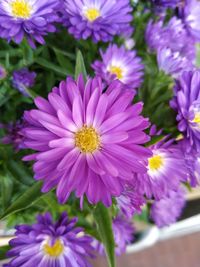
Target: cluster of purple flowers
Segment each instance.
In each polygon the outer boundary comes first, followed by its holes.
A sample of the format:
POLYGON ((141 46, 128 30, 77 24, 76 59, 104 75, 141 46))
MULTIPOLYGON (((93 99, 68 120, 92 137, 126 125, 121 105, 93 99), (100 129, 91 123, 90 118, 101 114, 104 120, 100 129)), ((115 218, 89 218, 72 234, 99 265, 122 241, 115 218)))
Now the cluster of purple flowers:
POLYGON ((112 40, 114 35, 130 36, 133 30, 129 23, 132 21, 132 15, 130 14, 132 10, 129 0, 121 0, 117 1, 101 0, 97 1, 93 0, 73 1, 63 0, 65 1, 51 0, 3 0, 0 4, 0 37, 10 41, 12 40, 19 44, 25 36, 31 46, 35 47, 34 40, 41 44, 45 43, 43 36, 44 36, 51 32, 55 32, 57 29, 55 24, 60 23, 67 27, 68 31, 78 39, 86 39, 91 36, 94 42, 101 41, 107 42, 112 40))
MULTIPOLYGON (((169 105, 177 112, 178 129, 182 135, 180 139, 172 139, 169 134, 153 145, 146 145, 150 140, 150 135, 161 135, 162 131, 156 132, 154 125, 147 135, 146 131, 150 124, 149 120, 141 115, 143 108, 143 102, 132 103, 143 80, 144 65, 136 50, 129 49, 124 45, 109 44, 105 51, 100 50, 101 59, 95 60, 92 65, 95 74, 95 78, 87 78, 86 82, 81 74, 76 81, 69 76, 50 92, 47 99, 39 96, 33 100, 37 108, 24 112, 24 124, 17 123, 4 126, 9 133, 1 141, 5 144, 12 143, 17 151, 24 147, 36 151, 22 159, 26 161, 33 161, 34 179, 43 181, 42 192, 46 193, 55 187, 59 203, 65 204, 72 192, 79 199, 82 207, 84 197, 93 205, 102 202, 107 208, 114 203, 118 209, 118 214, 113 220, 113 229, 116 246, 115 252, 118 256, 125 251, 127 245, 133 241, 134 228, 131 219, 135 213, 140 213, 144 204, 149 200, 154 201, 151 207, 151 217, 159 227, 175 222, 180 215, 185 204, 185 192, 182 188, 182 183, 189 183, 193 187, 200 184, 200 72, 195 66, 195 43, 200 38, 199 19, 197 14, 200 9, 200 5, 196 0, 186 1, 184 6, 182 1, 158 0, 153 3, 159 6, 179 9, 179 18, 174 16, 166 23, 163 17, 156 22, 150 20, 146 29, 146 39, 150 52, 157 52, 157 61, 160 69, 177 78, 174 88, 174 95, 169 105)), ((129 0, 73 0, 58 1, 54 0, 3 0, 0 4, 0 37, 20 43, 25 36, 30 44, 34 48, 34 41, 44 44, 43 36, 56 31, 56 23, 62 23, 76 39, 91 39, 95 42, 101 41, 105 42, 112 41, 114 36, 119 35, 129 39, 133 31, 130 24, 132 20, 132 8, 129 0)), ((16 238, 12 240, 9 255, 12 259, 5 267, 36 266, 49 266, 90 267, 87 257, 91 257, 94 248, 104 255, 103 244, 84 234, 83 229, 75 226, 77 219, 70 220, 65 212, 55 224, 49 213, 38 216, 37 223, 31 226, 23 225, 17 227, 16 238)), ((36 73, 25 68, 13 72, 12 85, 25 96, 29 96, 29 88, 34 86, 36 73)), ((0 80, 6 76, 5 69, 0 65, 0 80)))
POLYGON ((163 18, 156 22, 153 22, 151 19, 149 22, 146 29, 146 40, 149 47, 150 51, 153 51, 157 53, 157 61, 160 69, 164 71, 165 73, 170 74, 175 77, 179 76, 182 72, 186 70, 190 70, 194 69, 194 66, 196 54, 195 47, 195 42, 194 38, 190 36, 182 20, 176 17, 172 17, 166 25, 163 18))

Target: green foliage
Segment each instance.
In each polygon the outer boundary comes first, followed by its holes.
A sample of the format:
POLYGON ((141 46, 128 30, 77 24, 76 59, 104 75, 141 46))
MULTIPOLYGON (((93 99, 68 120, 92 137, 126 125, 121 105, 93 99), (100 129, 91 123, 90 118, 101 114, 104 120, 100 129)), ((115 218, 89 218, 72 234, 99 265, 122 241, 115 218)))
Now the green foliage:
POLYGON ((115 267, 115 245, 112 228, 112 219, 109 213, 109 209, 105 207, 102 203, 100 203, 95 207, 94 214, 95 222, 96 222, 99 235, 104 246, 108 260, 109 264, 109 267, 115 267))
POLYGON ((28 208, 42 196, 41 189, 41 183, 39 182, 37 183, 36 183, 30 187, 17 199, 8 207, 2 215, 0 215, 0 219, 3 219, 11 214, 15 213, 17 212, 28 208))
POLYGON ((10 248, 10 246, 2 246, 4 247, 0 247, 0 260, 4 260, 6 258, 6 254, 7 252, 10 248))
POLYGON ((83 58, 82 54, 78 49, 76 61, 75 74, 75 79, 77 79, 80 73, 81 74, 82 74, 84 78, 85 82, 87 78, 87 74, 83 58))
MULTIPOLYGON (((94 75, 90 64, 100 57, 99 52, 100 47, 103 50, 107 48, 108 44, 99 43, 95 45, 91 40, 83 41, 85 40, 78 41, 68 34, 65 28, 46 37, 46 45, 37 47, 34 51, 25 40, 18 46, 13 43, 7 44, 4 40, 0 39, 0 64, 6 68, 7 76, 4 80, 0 81, 0 123, 17 122, 23 115, 24 110, 28 110, 34 108, 33 98, 37 95, 46 97, 53 87, 58 85, 61 80, 65 80, 66 76, 71 76, 77 78, 81 72, 85 78, 94 75), (23 67, 28 67, 31 71, 35 71, 37 75, 36 83, 34 87, 28 90, 31 98, 23 97, 12 85, 12 72, 23 67)), ((83 210, 80 210, 79 200, 72 194, 65 205, 60 205, 57 201, 54 191, 44 194, 41 193, 41 183, 34 182, 31 163, 25 163, 20 160, 28 151, 21 151, 16 153, 10 145, 6 145, 0 144, 0 219, 6 220, 8 226, 12 228, 15 224, 22 223, 33 223, 36 213, 50 211, 56 219, 62 211, 67 211, 70 216, 79 216, 78 226, 84 227, 87 233, 102 241, 104 245, 110 267, 115 267, 115 257, 114 253, 115 247, 112 229, 112 218, 116 213, 116 207, 114 206, 110 209, 105 208, 101 203, 94 208, 85 200, 83 210)), ((158 68, 155 55, 149 53, 145 41, 145 28, 148 21, 152 14, 146 10, 147 5, 150 9, 150 1, 142 0, 136 4, 133 0, 132 2, 134 9, 133 14, 134 18, 133 22, 135 47, 137 53, 142 59, 145 69, 144 81, 142 86, 138 90, 138 95, 133 101, 144 101, 144 108, 143 112, 145 116, 150 118, 150 121, 158 126, 158 128, 163 128, 165 133, 171 133, 176 137, 178 134, 176 126, 175 115, 169 107, 169 102, 172 96, 173 82, 172 78, 159 71, 158 68)), ((140 218, 141 220, 148 221, 148 210, 144 210, 140 218)), ((8 247, 0 248, 0 259, 4 258, 8 247)), ((124 42, 123 38, 116 37, 114 41, 120 45, 124 42)), ((200 50, 198 45, 198 52, 197 65, 200 66, 200 50)), ((161 137, 155 137, 149 144, 155 143, 161 137)), ((4 136, 6 132, 0 129, 0 138, 4 136)))

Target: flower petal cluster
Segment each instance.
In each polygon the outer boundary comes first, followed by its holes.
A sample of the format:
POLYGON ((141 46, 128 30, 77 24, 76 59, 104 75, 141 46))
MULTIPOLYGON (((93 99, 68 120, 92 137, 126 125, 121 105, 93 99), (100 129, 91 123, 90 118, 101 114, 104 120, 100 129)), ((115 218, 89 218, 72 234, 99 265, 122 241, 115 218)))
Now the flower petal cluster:
POLYGON ((178 129, 182 132, 189 143, 188 150, 194 148, 196 151, 200 151, 200 70, 194 71, 187 71, 183 73, 179 80, 178 79, 174 88, 174 96, 170 103, 171 107, 177 112, 178 129))
POLYGON ((67 27, 69 32, 77 39, 88 39, 90 36, 94 42, 102 41, 105 42, 111 41, 115 35, 122 35, 126 37, 130 36, 133 30, 130 24, 132 20, 132 15, 130 14, 132 10, 129 0, 98 0, 100 1, 92 0, 83 0, 81 1, 77 0, 73 1, 69 0, 64 0, 65 8, 64 23, 67 27))
POLYGON ((147 172, 143 174, 136 174, 134 179, 133 184, 135 188, 140 194, 145 194, 150 200, 153 196, 157 200, 161 200, 164 196, 168 196, 169 192, 172 190, 176 191, 179 187, 181 182, 187 181, 187 172, 183 155, 181 150, 179 146, 173 144, 174 140, 172 139, 167 140, 168 136, 165 137, 165 138, 150 147, 153 155, 149 157, 147 162, 143 163, 147 165, 147 172))
POLYGON ((181 188, 180 187, 178 191, 170 191, 168 197, 165 197, 158 201, 154 202, 151 208, 151 217, 158 227, 162 227, 167 226, 173 223, 175 223, 180 216, 182 212, 185 205, 186 201, 185 191, 181 188))
POLYGON ((137 56, 135 50, 130 51, 126 50, 124 46, 119 47, 114 44, 110 44, 106 51, 104 52, 100 49, 101 60, 96 60, 92 65, 93 68, 96 74, 102 78, 108 83, 113 80, 117 79, 132 89, 136 89, 141 85, 143 73, 144 66, 141 62, 141 58, 137 56))
POLYGON ((120 196, 126 182, 133 179, 133 173, 146 173, 146 168, 141 162, 151 155, 151 151, 143 146, 150 138, 143 132, 149 125, 149 121, 140 115, 143 105, 141 102, 133 105, 132 102, 134 94, 131 90, 127 89, 118 81, 113 81, 106 90, 100 78, 96 77, 92 79, 88 79, 85 85, 82 75, 79 77, 76 83, 72 78, 68 78, 60 83, 59 87, 54 87, 52 91, 48 96, 48 100, 40 97, 35 98, 35 102, 37 109, 25 112, 24 118, 28 125, 22 131, 25 137, 25 146, 36 151, 35 155, 25 156, 24 160, 32 160, 36 161, 33 167, 35 174, 35 179, 44 181, 42 192, 46 192, 57 186, 57 197, 61 203, 65 203, 71 192, 75 191, 76 197, 83 198, 85 193, 90 203, 95 204, 101 200, 106 206, 112 205, 112 196, 120 196))
POLYGON ((91 267, 87 259, 92 256, 93 249, 91 245, 92 238, 84 234, 83 229, 75 226, 78 218, 69 219, 66 213, 63 213, 58 220, 54 223, 50 214, 46 212, 46 214, 38 216, 37 223, 30 225, 20 225, 16 227, 15 238, 10 241, 11 250, 8 252, 8 256, 12 258, 10 263, 4 265, 4 267, 20 267, 24 266, 35 267, 65 267, 63 266, 72 267, 78 266, 83 267, 91 267))
POLYGON ((154 23, 153 20, 150 20, 147 26, 146 31, 146 40, 150 50, 157 53, 157 61, 160 69, 161 69, 168 74, 170 74, 175 77, 179 76, 184 70, 190 70, 194 69, 195 59, 196 58, 195 41, 193 37, 191 37, 186 28, 184 22, 176 17, 172 17, 166 25, 163 18, 158 21, 154 23))
POLYGON ((43 36, 48 34, 50 32, 55 32, 56 30, 55 23, 61 20, 58 15, 58 11, 60 8, 60 1, 56 0, 2 0, 0 3, 0 37, 10 41, 12 40, 20 44, 24 37, 28 40, 29 44, 33 47, 35 47, 34 40, 41 44, 45 43, 43 36))

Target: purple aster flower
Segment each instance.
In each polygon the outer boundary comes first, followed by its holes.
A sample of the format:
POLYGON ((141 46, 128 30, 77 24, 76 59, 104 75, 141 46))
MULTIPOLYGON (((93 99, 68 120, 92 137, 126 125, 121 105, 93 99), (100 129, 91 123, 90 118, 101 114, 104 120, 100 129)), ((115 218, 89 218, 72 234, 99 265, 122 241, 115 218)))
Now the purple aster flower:
POLYGON ((174 97, 170 104, 172 108, 176 110, 178 114, 176 118, 178 122, 178 127, 179 131, 183 132, 185 136, 188 140, 190 144, 188 147, 189 151, 192 147, 199 151, 200 151, 200 70, 192 71, 184 72, 180 78, 176 83, 174 90, 174 97))
POLYGON ((31 72, 26 68, 24 68, 13 72, 12 83, 14 88, 18 90, 20 92, 25 96, 30 96, 28 90, 26 89, 33 87, 35 83, 36 74, 35 72, 31 72))
POLYGON ((200 41, 200 15, 199 17, 200 11, 200 2, 196 0, 185 0, 186 3, 185 4, 181 14, 186 25, 188 30, 193 37, 198 41, 200 41))
POLYGON ((13 40, 17 43, 20 43, 25 36, 28 40, 29 44, 35 48, 34 41, 35 40, 41 44, 45 43, 43 36, 50 32, 55 32, 56 30, 54 25, 59 19, 57 12, 60 6, 60 1, 54 0, 2 0, 0 3, 0 37, 9 40, 7 41, 13 40))
POLYGON ((124 190, 120 196, 116 198, 117 202, 117 204, 123 215, 128 218, 132 218, 135 213, 141 213, 141 207, 145 204, 145 200, 144 196, 135 190, 133 186, 127 184, 124 190))
POLYGON ((1 64, 0 67, 0 81, 4 79, 7 75, 7 73, 5 69, 1 64))
POLYGON ((146 41, 149 48, 151 52, 156 51, 158 48, 163 47, 166 45, 166 41, 165 38, 163 38, 164 33, 163 28, 163 20, 161 19, 158 21, 154 23, 152 19, 150 19, 146 27, 145 36, 146 41))
POLYGON ((193 63, 186 58, 186 57, 181 55, 180 52, 174 52, 169 48, 165 48, 167 47, 160 49, 159 49, 157 53, 157 59, 158 65, 160 70, 164 71, 166 74, 171 75, 176 78, 176 77, 180 76, 183 71, 195 69, 193 63))
MULTIPOLYGON (((124 253, 125 253, 127 245, 132 243, 134 239, 134 234, 135 230, 131 222, 127 220, 120 216, 117 216, 113 221, 112 227, 113 229, 114 238, 116 247, 115 250, 116 255, 118 255, 118 256, 124 253)), ((93 246, 97 252, 101 255, 105 255, 104 247, 102 243, 101 243, 95 239, 93 242, 93 246)))
POLYGON ((64 15, 65 19, 64 24, 68 26, 68 30, 75 38, 80 39, 86 39, 92 37, 94 42, 102 41, 107 42, 112 40, 114 35, 123 35, 129 37, 133 30, 129 23, 132 21, 132 15, 130 14, 132 10, 129 0, 97 0, 83 0, 81 1, 77 0, 73 1, 69 0, 64 0, 65 6, 65 10, 66 14, 64 15))
POLYGON ((37 223, 31 226, 27 225, 21 225, 16 227, 15 238, 10 241, 11 249, 8 253, 8 256, 14 258, 7 264, 3 266, 8 267, 20 267, 24 266, 35 267, 65 267, 63 266, 72 267, 92 267, 87 260, 87 258, 92 256, 91 252, 93 251, 91 244, 92 238, 84 234, 83 229, 79 227, 75 227, 78 218, 69 219, 66 213, 63 213, 57 222, 53 222, 51 215, 47 213, 44 215, 39 215, 37 219, 37 223))
POLYGON ((187 173, 184 158, 180 149, 178 145, 173 145, 173 139, 168 139, 168 135, 164 139, 153 145, 150 148, 153 154, 148 160, 145 164, 147 164, 147 172, 144 174, 136 174, 133 181, 133 186, 134 184, 136 190, 141 194, 146 194, 147 197, 150 198, 154 197, 157 200, 159 200, 165 196, 168 196, 170 190, 176 190, 180 185, 180 181, 187 181, 187 173))
POLYGON ((185 191, 181 188, 180 187, 178 191, 170 191, 168 197, 165 197, 158 201, 154 202, 151 208, 151 217, 158 227, 164 227, 176 222, 179 217, 180 217, 186 202, 185 195, 185 191))
POLYGON ((175 76, 180 75, 184 69, 189 70, 193 70, 196 57, 195 40, 188 33, 183 22, 179 19, 173 16, 168 23, 164 26, 164 20, 162 19, 155 23, 151 19, 149 22, 146 29, 146 40, 149 47, 151 51, 157 52, 157 58, 158 64, 160 69, 164 70, 168 74, 175 76))
POLYGON ((189 143, 187 139, 182 139, 184 140, 179 141, 180 149, 181 149, 184 156, 186 168, 187 168, 188 181, 192 187, 196 187, 196 186, 200 185, 200 152, 198 152, 193 148, 191 148, 189 143))
POLYGON ((19 121, 15 122, 17 123, 10 123, 6 125, 5 124, 1 124, 0 127, 1 128, 5 129, 7 133, 1 140, 0 138, 0 142, 4 144, 9 144, 13 145, 13 146, 16 151, 16 152, 20 150, 21 149, 25 148, 23 141, 23 136, 20 131, 21 131, 24 126, 24 124, 19 121))
POLYGON ((34 100, 38 109, 25 112, 25 120, 29 123, 27 127, 23 129, 23 133, 26 139, 25 144, 28 148, 36 150, 35 154, 25 157, 25 160, 35 160, 34 168, 35 178, 44 180, 44 185, 42 191, 47 192, 57 185, 57 197, 61 203, 65 203, 71 192, 76 190, 76 196, 82 198, 85 193, 89 201, 94 204, 101 201, 107 206, 111 205, 112 201, 111 196, 119 196, 123 190, 123 186, 126 181, 132 179, 133 172, 140 173, 146 172, 146 168, 139 162, 143 159, 146 159, 152 153, 149 149, 141 146, 150 139, 143 131, 149 124, 148 120, 139 115, 142 110, 143 104, 139 103, 132 105, 132 102, 134 93, 130 90, 125 90, 123 85, 117 81, 113 81, 105 92, 104 87, 100 78, 89 79, 85 85, 81 75, 76 82, 70 78, 60 83, 59 88, 53 88, 53 90, 48 96, 48 100, 38 97, 34 100))
POLYGON ((118 47, 114 44, 110 44, 105 53, 101 49, 100 52, 102 61, 97 60, 91 65, 95 71, 96 75, 100 76, 108 83, 115 79, 119 80, 124 84, 128 86, 133 89, 137 88, 141 85, 143 73, 143 66, 141 62, 141 58, 136 56, 136 51, 127 51, 124 46, 118 47))

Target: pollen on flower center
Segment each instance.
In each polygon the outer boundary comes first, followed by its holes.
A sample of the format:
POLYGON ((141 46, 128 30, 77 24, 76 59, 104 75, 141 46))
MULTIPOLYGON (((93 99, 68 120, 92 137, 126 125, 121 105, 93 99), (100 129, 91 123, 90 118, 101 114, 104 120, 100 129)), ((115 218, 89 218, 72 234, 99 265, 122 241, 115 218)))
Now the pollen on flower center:
POLYGON ((93 127, 89 127, 85 126, 75 134, 75 146, 79 148, 83 153, 91 153, 98 149, 100 146, 100 137, 96 131, 93 127))
POLYGON ((153 170, 158 170, 163 164, 163 160, 161 156, 157 155, 154 156, 148 159, 148 165, 150 170, 155 171, 153 170))
POLYGON ((94 8, 90 8, 85 11, 85 15, 88 20, 92 22, 93 21, 97 19, 99 16, 100 18, 100 11, 98 9, 94 8))
POLYGON ((24 0, 16 0, 11 3, 11 7, 13 16, 17 18, 21 18, 26 19, 30 17, 31 13, 31 6, 24 0))
POLYGON ((199 124, 200 122, 200 113, 196 113, 194 119, 193 118, 192 122, 195 123, 199 124))
POLYGON ((110 72, 111 73, 116 75, 118 79, 122 79, 123 77, 122 71, 123 72, 122 70, 123 69, 117 66, 112 66, 109 68, 110 72))
POLYGON ((46 255, 47 254, 49 256, 54 257, 58 257, 63 253, 64 247, 61 242, 60 240, 56 240, 56 241, 53 246, 48 245, 50 244, 45 244, 43 248, 43 249, 46 255))

